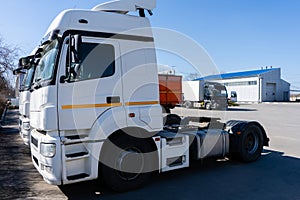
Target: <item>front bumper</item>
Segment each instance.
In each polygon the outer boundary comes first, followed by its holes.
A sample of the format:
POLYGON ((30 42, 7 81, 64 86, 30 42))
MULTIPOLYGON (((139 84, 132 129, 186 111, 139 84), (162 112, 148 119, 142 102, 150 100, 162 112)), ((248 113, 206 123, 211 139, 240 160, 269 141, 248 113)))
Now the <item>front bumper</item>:
POLYGON ((32 160, 35 167, 38 171, 43 177, 46 182, 53 185, 60 185, 62 184, 62 180, 61 176, 62 172, 60 149, 61 148, 60 143, 60 138, 58 137, 52 137, 48 135, 45 135, 41 133, 34 129, 31 132, 31 146, 30 144, 31 150, 32 160), (51 158, 43 156, 40 149, 41 143, 54 144, 56 145, 56 154, 52 157, 51 158))
POLYGON ((23 141, 26 145, 30 145, 30 135, 31 129, 29 128, 30 129, 26 128, 25 130, 24 125, 26 123, 30 124, 30 122, 29 118, 23 117, 25 116, 20 116, 19 119, 19 129, 20 135, 23 140, 23 141))

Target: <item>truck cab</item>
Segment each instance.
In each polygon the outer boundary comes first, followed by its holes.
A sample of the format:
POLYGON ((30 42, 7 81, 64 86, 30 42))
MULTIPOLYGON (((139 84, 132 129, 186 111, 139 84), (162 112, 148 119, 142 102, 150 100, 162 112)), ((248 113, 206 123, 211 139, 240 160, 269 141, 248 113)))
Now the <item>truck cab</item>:
POLYGON ((227 97, 228 96, 226 87, 223 85, 219 83, 213 82, 205 82, 204 89, 204 105, 207 110, 214 109, 219 109, 223 110, 228 108, 228 104, 227 97))
POLYGON ((230 94, 230 101, 235 102, 237 102, 237 92, 235 91, 231 91, 230 94))
POLYGON ((211 82, 203 80, 196 80, 192 81, 183 81, 182 85, 182 89, 184 94, 184 102, 183 106, 187 108, 204 108, 208 110, 215 109, 226 110, 228 107, 227 95, 227 90, 225 86, 219 83, 215 82, 211 82))
MULTIPOLYGON (((149 20, 145 17, 135 16, 125 14, 118 9, 114 12, 106 12, 108 8, 105 4, 90 10, 66 10, 59 14, 50 26, 39 48, 41 57, 34 74, 30 101, 31 135, 31 146, 32 158, 35 166, 47 182, 53 184, 64 184, 97 178, 98 174, 97 170, 102 145, 107 138, 114 137, 122 132, 128 130, 130 134, 142 134, 142 137, 150 137, 163 127, 162 110, 159 102, 158 81, 154 41, 149 20)), ((151 146, 156 144, 152 141, 151 146)))
POLYGON ((19 120, 19 127, 20 135, 26 145, 30 145, 30 133, 31 129, 30 122, 29 116, 30 118, 30 93, 32 81, 34 73, 34 66, 33 57, 32 55, 25 58, 25 57, 20 59, 19 64, 20 67, 16 70, 14 70, 14 74, 17 75, 21 73, 25 74, 24 78, 21 84, 19 91, 19 111, 20 115, 19 120))
POLYGON ((25 144, 28 145, 30 144, 30 129, 31 131, 30 122, 30 109, 29 111, 30 103, 30 90, 31 82, 34 70, 34 68, 32 67, 26 71, 26 73, 22 87, 19 94, 20 94, 19 105, 19 114, 20 112, 19 122, 20 134, 25 144))

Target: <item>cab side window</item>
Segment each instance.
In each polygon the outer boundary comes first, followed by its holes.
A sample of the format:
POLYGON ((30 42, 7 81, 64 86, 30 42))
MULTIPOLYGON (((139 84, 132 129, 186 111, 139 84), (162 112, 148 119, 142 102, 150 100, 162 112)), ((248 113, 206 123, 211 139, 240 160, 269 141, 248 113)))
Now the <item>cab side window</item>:
POLYGON ((113 45, 107 44, 86 43, 82 43, 79 51, 80 59, 80 63, 73 66, 71 66, 70 82, 87 80, 101 78, 109 77, 114 75, 115 71, 115 51, 113 45))

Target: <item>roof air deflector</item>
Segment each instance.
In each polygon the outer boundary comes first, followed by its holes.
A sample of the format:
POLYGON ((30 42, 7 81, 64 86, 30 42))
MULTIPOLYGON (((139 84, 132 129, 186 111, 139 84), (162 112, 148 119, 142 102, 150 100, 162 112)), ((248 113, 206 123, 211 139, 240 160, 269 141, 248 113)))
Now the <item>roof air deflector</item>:
POLYGON ((150 13, 153 13, 151 12, 156 6, 156 0, 113 0, 115 1, 111 1, 101 4, 98 5, 91 9, 94 11, 97 11, 114 12, 122 14, 126 14, 129 12, 133 12, 142 10, 146 10, 150 13))

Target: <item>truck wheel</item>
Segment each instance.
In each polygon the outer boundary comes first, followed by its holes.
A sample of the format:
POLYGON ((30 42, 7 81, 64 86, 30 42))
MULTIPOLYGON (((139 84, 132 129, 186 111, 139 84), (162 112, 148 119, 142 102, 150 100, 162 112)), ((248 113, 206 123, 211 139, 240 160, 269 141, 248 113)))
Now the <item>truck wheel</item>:
POLYGON ((211 103, 206 103, 205 106, 206 110, 211 110, 211 107, 212 109, 211 103))
POLYGON ((109 141, 105 143, 103 156, 101 157, 102 167, 100 171, 101 172, 105 182, 111 189, 118 192, 122 192, 127 191, 138 188, 144 185, 150 178, 151 173, 155 166, 156 161, 154 155, 154 151, 152 154, 152 149, 150 144, 144 139, 139 139, 125 135, 118 136, 115 140, 111 142, 109 141))
POLYGON ((189 101, 185 101, 187 102, 184 102, 183 106, 188 109, 192 107, 192 103, 189 101))
POLYGON ((251 162, 257 160, 261 154, 261 153, 263 149, 263 135, 262 131, 258 126, 254 125, 249 125, 251 126, 247 127, 243 134, 241 136, 239 143, 239 150, 238 155, 241 161, 246 162, 251 162))
POLYGON ((174 114, 170 114, 166 116, 165 119, 165 124, 163 124, 169 126, 174 125, 180 125, 181 123, 181 119, 178 115, 174 114))

